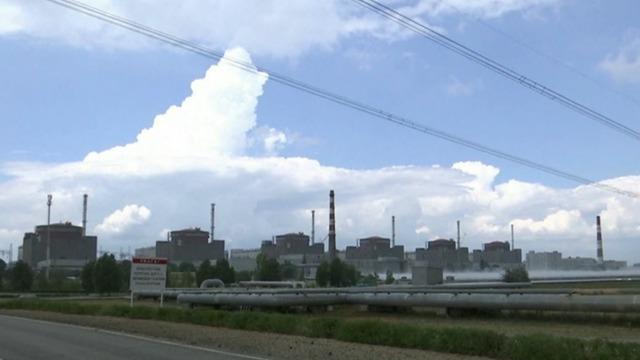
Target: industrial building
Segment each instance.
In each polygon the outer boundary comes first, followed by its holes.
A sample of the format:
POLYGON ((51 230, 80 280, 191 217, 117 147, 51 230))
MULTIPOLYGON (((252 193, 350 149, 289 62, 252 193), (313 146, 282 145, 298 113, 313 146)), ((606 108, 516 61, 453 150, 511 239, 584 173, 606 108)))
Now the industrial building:
POLYGON ((209 241, 210 233, 199 228, 192 228, 180 230, 170 232, 168 240, 156 242, 155 251, 155 256, 166 258, 172 263, 179 264, 183 262, 191 263, 197 266, 202 262, 206 260, 213 261, 222 260, 225 256, 225 244, 224 240, 213 240, 209 241))
POLYGON ((345 261, 354 266, 358 270, 364 273, 383 273, 390 271, 395 273, 403 271, 404 267, 404 246, 400 245, 392 246, 392 239, 377 236, 370 237, 359 239, 357 246, 347 246, 345 256, 345 261))
POLYGON ((457 248, 456 242, 452 239, 437 239, 432 241, 428 241, 425 248, 417 248, 415 252, 415 263, 426 263, 430 265, 428 266, 441 268, 448 271, 461 271, 469 269, 471 267, 471 263, 469 259, 469 249, 466 247, 461 247, 457 248))
POLYGON ((237 271, 252 271, 256 270, 257 266, 257 257, 260 253, 262 249, 235 249, 233 250, 229 250, 229 262, 232 267, 237 271))
POLYGON ((146 258, 152 258, 156 257, 156 250, 155 246, 151 246, 147 247, 144 247, 135 249, 134 253, 135 257, 146 258))
POLYGON ((324 256, 324 243, 317 243, 311 244, 309 236, 301 232, 297 233, 290 233, 274 236, 273 240, 267 240, 262 242, 260 251, 268 257, 277 259, 280 262, 290 262, 294 264, 319 264, 322 260, 324 256))
POLYGON ((522 266, 522 253, 521 249, 512 249, 509 242, 494 241, 494 242, 485 243, 482 250, 474 250, 472 254, 472 261, 474 269, 497 268, 507 269, 522 266))
POLYGON ((47 225, 37 225, 33 232, 24 233, 23 243, 19 250, 19 259, 24 261, 34 269, 39 270, 45 270, 48 274, 53 270, 75 275, 80 272, 86 263, 96 260, 97 248, 97 236, 86 236, 88 194, 83 194, 83 203, 82 226, 76 226, 69 222, 51 224, 50 220, 51 216, 52 195, 47 196, 47 225))
POLYGON ((69 222, 63 223, 36 226, 33 232, 24 233, 21 259, 35 269, 56 270, 60 270, 67 273, 79 272, 86 263, 96 260, 97 248, 97 236, 85 236, 83 227, 73 225, 69 222))
POLYGON ((531 271, 534 270, 561 270, 563 266, 562 255, 559 251, 547 252, 540 252, 530 251, 526 254, 526 258, 525 262, 527 270, 531 271))

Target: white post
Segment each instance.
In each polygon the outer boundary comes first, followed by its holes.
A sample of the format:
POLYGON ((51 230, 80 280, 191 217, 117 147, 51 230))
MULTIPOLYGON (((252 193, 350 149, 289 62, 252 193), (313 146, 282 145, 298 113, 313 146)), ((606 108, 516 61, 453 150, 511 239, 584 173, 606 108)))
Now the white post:
POLYGON ((134 294, 133 291, 131 291, 130 296, 130 307, 133 307, 134 298, 134 294))
POLYGON ((164 307, 163 306, 164 292, 162 291, 161 290, 160 303, 160 307, 164 307))

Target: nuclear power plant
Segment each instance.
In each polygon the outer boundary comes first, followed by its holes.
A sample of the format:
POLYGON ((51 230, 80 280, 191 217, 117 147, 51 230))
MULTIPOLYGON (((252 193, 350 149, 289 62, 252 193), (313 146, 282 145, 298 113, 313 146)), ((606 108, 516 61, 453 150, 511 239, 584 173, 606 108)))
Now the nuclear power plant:
MULTIPOLYGON (((210 203, 210 232, 197 227, 168 231, 166 239, 157 240, 154 245, 135 249, 135 255, 142 257, 164 257, 174 264, 189 263, 197 265, 206 260, 214 262, 227 258, 232 265, 247 271, 255 270, 257 257, 260 253, 283 264, 294 265, 304 279, 313 279, 320 263, 337 258, 353 266, 362 274, 411 273, 413 268, 426 269, 431 275, 436 268, 446 272, 487 271, 525 267, 530 270, 586 270, 590 271, 620 269, 627 267, 626 261, 604 260, 601 216, 596 216, 596 257, 563 257, 559 251, 543 252, 528 251, 524 263, 521 249, 515 247, 515 227, 510 224, 510 241, 492 241, 483 244, 481 249, 471 250, 462 244, 461 221, 456 221, 455 238, 441 238, 425 241, 425 246, 408 252, 397 238, 396 215, 390 215, 390 230, 388 236, 374 234, 354 240, 356 245, 348 245, 339 251, 337 244, 335 191, 330 189, 328 207, 328 232, 319 242, 316 238, 316 209, 309 210, 311 217, 310 235, 296 230, 272 236, 270 240, 258 241, 259 246, 252 249, 225 250, 225 240, 215 238, 215 221, 216 203, 210 203)), ((51 223, 53 196, 47 195, 47 222, 24 234, 23 243, 19 250, 19 259, 23 260, 34 269, 48 272, 56 270, 71 274, 78 273, 86 263, 96 259, 98 237, 87 235, 88 194, 82 194, 82 226, 76 226, 69 222, 51 223)))
POLYGON ((37 225, 33 232, 24 233, 23 243, 19 250, 19 259, 23 260, 34 269, 45 271, 48 275, 52 270, 68 274, 74 274, 79 273, 85 264, 96 259, 97 251, 97 236, 87 236, 87 217, 88 195, 84 193, 82 211, 82 226, 77 226, 69 222, 51 224, 51 209, 53 202, 52 194, 47 196, 47 225, 37 225))

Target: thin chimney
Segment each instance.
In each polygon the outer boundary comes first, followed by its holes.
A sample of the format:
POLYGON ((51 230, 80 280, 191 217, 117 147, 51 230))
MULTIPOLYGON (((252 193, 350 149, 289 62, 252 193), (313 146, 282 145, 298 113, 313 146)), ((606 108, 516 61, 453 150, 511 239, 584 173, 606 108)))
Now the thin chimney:
POLYGON ((515 225, 511 224, 511 247, 513 251, 515 249, 514 236, 514 226, 515 225))
POLYGON ((599 264, 603 264, 604 263, 603 252, 603 244, 601 228, 601 220, 600 216, 596 216, 597 230, 597 259, 599 264))
POLYGON ((215 233, 215 203, 211 203, 211 212, 210 217, 211 215, 210 223, 211 221, 210 239, 211 241, 215 240, 214 231, 215 233))
POLYGON ((311 243, 312 245, 315 244, 315 210, 311 210, 311 243))
POLYGON ((86 236, 87 220, 87 214, 88 200, 88 196, 89 195, 85 194, 83 196, 83 207, 82 224, 82 228, 83 228, 82 232, 83 236, 86 236))
POLYGON ((461 239, 460 232, 460 220, 457 220, 457 248, 460 249, 461 243, 460 244, 461 239))
POLYGON ((334 259, 337 255, 336 246, 336 241, 335 218, 335 205, 334 192, 335 191, 331 190, 329 196, 330 194, 330 201, 329 224, 329 232, 328 236, 329 242, 328 246, 329 254, 330 259, 334 259))
POLYGON ((392 236, 391 240, 392 246, 393 248, 395 245, 395 216, 392 216, 391 221, 392 219, 392 236))

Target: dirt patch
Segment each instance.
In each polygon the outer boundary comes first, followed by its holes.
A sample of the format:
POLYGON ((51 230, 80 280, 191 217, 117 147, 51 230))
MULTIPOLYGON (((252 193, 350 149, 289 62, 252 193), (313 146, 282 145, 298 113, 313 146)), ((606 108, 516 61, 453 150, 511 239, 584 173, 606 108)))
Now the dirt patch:
POLYGON ((232 352, 276 359, 351 359, 355 360, 394 359, 469 360, 487 358, 448 354, 425 351, 350 343, 327 339, 317 339, 298 336, 256 332, 150 320, 140 320, 98 316, 71 315, 48 312, 17 310, 1 310, 1 314, 72 324, 152 337, 232 352))

